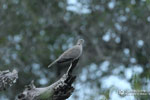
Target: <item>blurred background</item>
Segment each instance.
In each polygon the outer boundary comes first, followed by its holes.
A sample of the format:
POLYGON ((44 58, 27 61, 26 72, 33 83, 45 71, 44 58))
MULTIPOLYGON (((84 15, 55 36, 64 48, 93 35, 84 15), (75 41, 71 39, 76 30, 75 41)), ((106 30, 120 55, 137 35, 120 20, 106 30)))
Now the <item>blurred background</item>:
POLYGON ((75 72, 77 76, 76 82, 74 84, 75 90, 72 96, 67 100, 138 100, 148 100, 150 96, 147 95, 143 96, 138 95, 136 96, 122 96, 117 93, 118 90, 150 90, 150 24, 150 0, 0 0, 0 71, 8 69, 10 70, 17 69, 19 72, 19 78, 16 84, 7 90, 0 93, 0 100, 14 100, 16 95, 23 91, 25 85, 29 84, 34 79, 36 86, 41 87, 47 86, 58 80, 65 72, 67 67, 52 67, 48 70, 47 66, 61 54, 65 50, 74 45, 79 38, 83 38, 85 41, 83 54, 79 62, 75 72))

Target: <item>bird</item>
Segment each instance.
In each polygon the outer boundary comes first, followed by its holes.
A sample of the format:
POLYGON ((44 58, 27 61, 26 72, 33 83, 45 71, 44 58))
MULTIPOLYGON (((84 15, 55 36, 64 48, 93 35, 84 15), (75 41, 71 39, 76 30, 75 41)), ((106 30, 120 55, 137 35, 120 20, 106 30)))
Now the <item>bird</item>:
POLYGON ((74 60, 79 59, 80 55, 81 56, 83 48, 84 40, 83 39, 79 39, 76 44, 77 45, 75 45, 71 48, 70 48, 63 53, 54 61, 50 64, 49 64, 48 68, 49 68, 54 65, 59 63, 60 65, 60 63, 71 62, 71 64, 74 60))

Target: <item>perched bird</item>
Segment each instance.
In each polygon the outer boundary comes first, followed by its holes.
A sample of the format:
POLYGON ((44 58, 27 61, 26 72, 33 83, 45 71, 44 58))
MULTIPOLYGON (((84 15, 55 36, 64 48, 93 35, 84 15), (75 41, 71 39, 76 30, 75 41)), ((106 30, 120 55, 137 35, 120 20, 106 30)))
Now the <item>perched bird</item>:
POLYGON ((62 54, 57 58, 59 59, 57 59, 48 66, 48 68, 54 65, 55 64, 60 63, 71 62, 71 63, 75 60, 79 58, 81 56, 83 47, 82 46, 84 42, 84 40, 82 39, 80 39, 76 42, 78 43, 71 48, 67 50, 62 54))

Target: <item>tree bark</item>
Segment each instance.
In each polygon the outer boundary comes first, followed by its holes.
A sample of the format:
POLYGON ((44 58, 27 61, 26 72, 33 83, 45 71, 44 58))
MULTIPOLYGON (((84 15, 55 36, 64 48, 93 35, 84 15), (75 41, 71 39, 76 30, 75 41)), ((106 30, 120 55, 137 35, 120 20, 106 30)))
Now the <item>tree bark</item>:
POLYGON ((14 70, 11 72, 8 70, 4 71, 0 71, 0 91, 6 90, 9 86, 10 88, 15 82, 16 84, 16 80, 18 79, 18 72, 15 70, 14 70))
POLYGON ((72 74, 73 70, 78 62, 79 59, 78 59, 73 62, 72 63, 69 67, 66 73, 57 81, 51 85, 46 87, 38 88, 37 89, 33 82, 33 81, 26 87, 24 91, 17 96, 16 100, 66 100, 70 95, 71 97, 71 95, 74 90, 74 87, 73 89, 72 84, 75 80, 76 76, 73 76, 72 74))

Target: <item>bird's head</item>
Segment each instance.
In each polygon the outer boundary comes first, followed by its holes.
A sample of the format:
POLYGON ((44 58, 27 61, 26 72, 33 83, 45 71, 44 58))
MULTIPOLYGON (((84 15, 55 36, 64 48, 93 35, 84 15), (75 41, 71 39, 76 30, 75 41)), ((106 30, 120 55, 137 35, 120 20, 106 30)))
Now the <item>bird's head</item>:
POLYGON ((79 39, 77 42, 77 45, 81 45, 85 42, 84 41, 83 39, 79 39))

